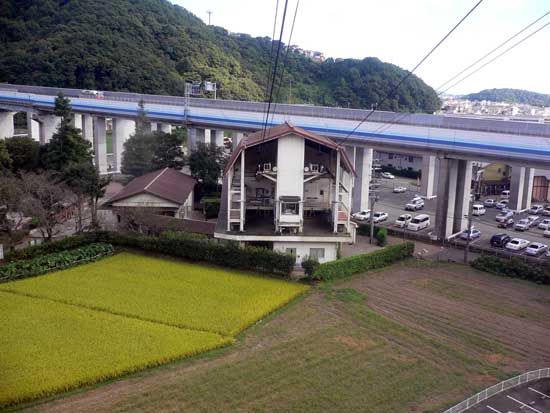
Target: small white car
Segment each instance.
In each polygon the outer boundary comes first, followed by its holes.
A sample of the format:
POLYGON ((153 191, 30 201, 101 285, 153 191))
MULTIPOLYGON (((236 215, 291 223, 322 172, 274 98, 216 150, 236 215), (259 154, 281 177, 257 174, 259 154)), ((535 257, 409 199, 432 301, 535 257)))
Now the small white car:
POLYGON ((548 245, 537 242, 533 242, 529 244, 529 245, 525 250, 525 254, 533 256, 537 256, 542 254, 548 250, 548 245))
POLYGON ((543 232, 543 236, 545 237, 549 237, 550 239, 550 228, 548 229, 547 229, 543 232))
POLYGON ((480 216, 485 215, 486 211, 485 207, 483 205, 479 204, 474 204, 472 207, 472 215, 475 216, 480 216))
POLYGON ((421 230, 430 226, 430 217, 424 213, 413 218, 409 224, 407 225, 407 229, 413 231, 417 231, 421 230))
POLYGON ((484 206, 490 208, 495 207, 495 206, 497 202, 495 199, 486 199, 484 202, 484 206))
POLYGON ((382 172, 380 176, 383 178, 390 179, 394 179, 395 177, 394 175, 388 172, 382 172))
POLYGON ((529 219, 525 218, 524 219, 520 219, 517 223, 514 224, 514 229, 517 231, 526 231, 529 229, 531 225, 531 221, 529 219))
POLYGON ((373 222, 376 223, 382 222, 388 219, 388 213, 379 211, 373 213, 373 222))
POLYGON ((546 206, 548 207, 545 207, 542 213, 545 216, 550 216, 550 206, 546 206))
POLYGON ((544 230, 546 230, 550 228, 550 219, 546 218, 548 219, 544 219, 538 224, 538 228, 544 230))
POLYGON ((514 213, 510 211, 508 212, 502 212, 495 217, 496 221, 499 222, 503 222, 507 221, 511 218, 513 218, 514 213))
POLYGON ((506 249, 513 251, 520 251, 528 247, 530 243, 530 242, 524 239, 517 238, 513 238, 512 240, 508 242, 505 246, 506 249))
POLYGON ((460 238, 464 240, 473 240, 478 238, 481 236, 481 232, 479 230, 475 229, 472 228, 469 234, 467 229, 463 231, 460 235, 460 238))
POLYGON ((405 209, 406 210, 418 211, 424 207, 424 201, 420 198, 415 198, 408 203, 406 204, 405 209))
POLYGON ((363 210, 352 214, 352 218, 360 221, 367 220, 370 218, 370 210, 363 210))
POLYGON ((407 191, 407 188, 403 186, 397 186, 399 187, 395 187, 393 190, 394 193, 403 193, 407 191))
POLYGON ((495 207, 498 209, 502 209, 507 207, 509 202, 506 198, 505 200, 500 201, 496 203, 495 207))
POLYGON ((532 205, 530 209, 529 208, 529 213, 532 214, 542 214, 542 213, 544 209, 542 205, 532 205))
POLYGON ((412 219, 412 215, 410 214, 402 214, 397 218, 395 222, 395 226, 402 228, 405 228, 410 223, 412 219))
POLYGON ((510 196, 510 191, 508 190, 503 190, 501 193, 501 197, 505 199, 508 199, 510 196))
POLYGON ((534 226, 538 225, 539 221, 540 221, 540 217, 536 215, 530 215, 526 218, 530 221, 530 226, 534 226))

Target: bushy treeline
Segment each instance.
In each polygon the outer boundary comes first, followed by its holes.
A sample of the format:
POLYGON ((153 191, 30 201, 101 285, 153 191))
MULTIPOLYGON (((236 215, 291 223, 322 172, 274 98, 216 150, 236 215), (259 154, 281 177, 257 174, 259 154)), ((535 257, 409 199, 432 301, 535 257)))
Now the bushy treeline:
POLYGON ((550 284, 550 265, 543 263, 524 262, 520 259, 516 258, 512 258, 511 260, 504 260, 499 258, 488 256, 481 256, 472 261, 471 266, 479 270, 503 276, 528 280, 541 284, 550 284))
MULTIPOLYGON (((0 8, 0 48, 0 82, 86 89, 93 89, 161 94, 184 95, 185 81, 211 80, 219 83, 218 95, 225 99, 264 100, 271 48, 271 39, 230 33, 220 27, 208 26, 191 13, 164 0, 89 0, 24 2, 8 0, 0 8)), ((285 74, 276 101, 287 102, 290 98, 289 84, 292 80, 292 103, 306 103, 357 108, 369 108, 389 92, 407 72, 398 67, 373 58, 361 60, 349 59, 336 62, 330 59, 320 64, 296 52, 284 53, 285 74)), ((433 89, 413 74, 392 97, 378 109, 388 110, 433 112, 439 108, 439 100, 433 89)))
POLYGON ((518 89, 502 88, 498 89, 488 89, 475 93, 469 94, 463 97, 470 100, 480 101, 485 100, 497 102, 503 102, 527 104, 535 106, 550 106, 550 94, 545 94, 518 89))

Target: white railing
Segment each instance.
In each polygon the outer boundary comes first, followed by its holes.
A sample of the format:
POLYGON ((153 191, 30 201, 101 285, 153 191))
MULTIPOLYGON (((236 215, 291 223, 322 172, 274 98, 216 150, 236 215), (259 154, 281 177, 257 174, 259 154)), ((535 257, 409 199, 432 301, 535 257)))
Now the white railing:
POLYGON ((528 382, 545 378, 550 378, 550 368, 545 368, 537 370, 524 373, 518 376, 505 380, 484 390, 448 409, 443 413, 459 413, 463 412, 485 400, 504 391, 528 382))

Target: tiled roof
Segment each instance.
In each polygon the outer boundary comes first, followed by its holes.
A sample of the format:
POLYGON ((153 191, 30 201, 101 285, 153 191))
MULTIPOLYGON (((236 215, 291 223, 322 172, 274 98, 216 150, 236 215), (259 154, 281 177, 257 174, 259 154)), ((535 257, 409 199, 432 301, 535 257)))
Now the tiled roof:
POLYGON ((164 168, 136 178, 130 182, 119 192, 110 199, 106 204, 110 204, 143 193, 147 193, 178 204, 184 204, 190 193, 192 192, 197 181, 190 176, 182 173, 172 168, 164 168))

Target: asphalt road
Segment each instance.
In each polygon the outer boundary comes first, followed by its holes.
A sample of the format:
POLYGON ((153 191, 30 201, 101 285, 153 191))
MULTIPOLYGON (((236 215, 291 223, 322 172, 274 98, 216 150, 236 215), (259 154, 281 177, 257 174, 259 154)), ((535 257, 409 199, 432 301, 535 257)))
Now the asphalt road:
MULTIPOLYGON (((377 225, 392 227, 394 222, 401 214, 408 213, 414 216, 420 214, 426 214, 430 216, 431 226, 419 232, 427 234, 434 230, 435 220, 435 212, 437 199, 425 200, 425 205, 423 209, 417 212, 411 211, 405 211, 405 206, 413 197, 417 193, 414 186, 407 181, 398 178, 393 180, 383 179, 379 179, 380 186, 375 190, 379 197, 379 201, 375 203, 374 211, 380 211, 387 212, 389 216, 388 220, 377 225), (392 193, 393 187, 402 185, 408 188, 406 193, 392 193)), ((533 227, 528 230, 523 232, 517 231, 512 228, 505 229, 497 227, 496 215, 501 211, 495 208, 487 208, 486 215, 479 217, 472 217, 473 227, 481 232, 481 237, 475 240, 471 241, 471 245, 479 244, 484 247, 494 249, 500 249, 489 246, 492 235, 503 232, 509 235, 513 238, 522 238, 534 242, 539 242, 550 245, 550 238, 543 237, 543 231, 537 227, 533 227)), ((526 217, 531 214, 525 213, 513 215, 516 222, 520 219, 526 217)), ((550 256, 546 258, 550 261, 550 256)), ((550 217, 541 217, 541 219, 550 217)), ((523 254, 523 251, 517 254, 523 254)), ((483 199, 478 202, 483 202, 483 199)))

